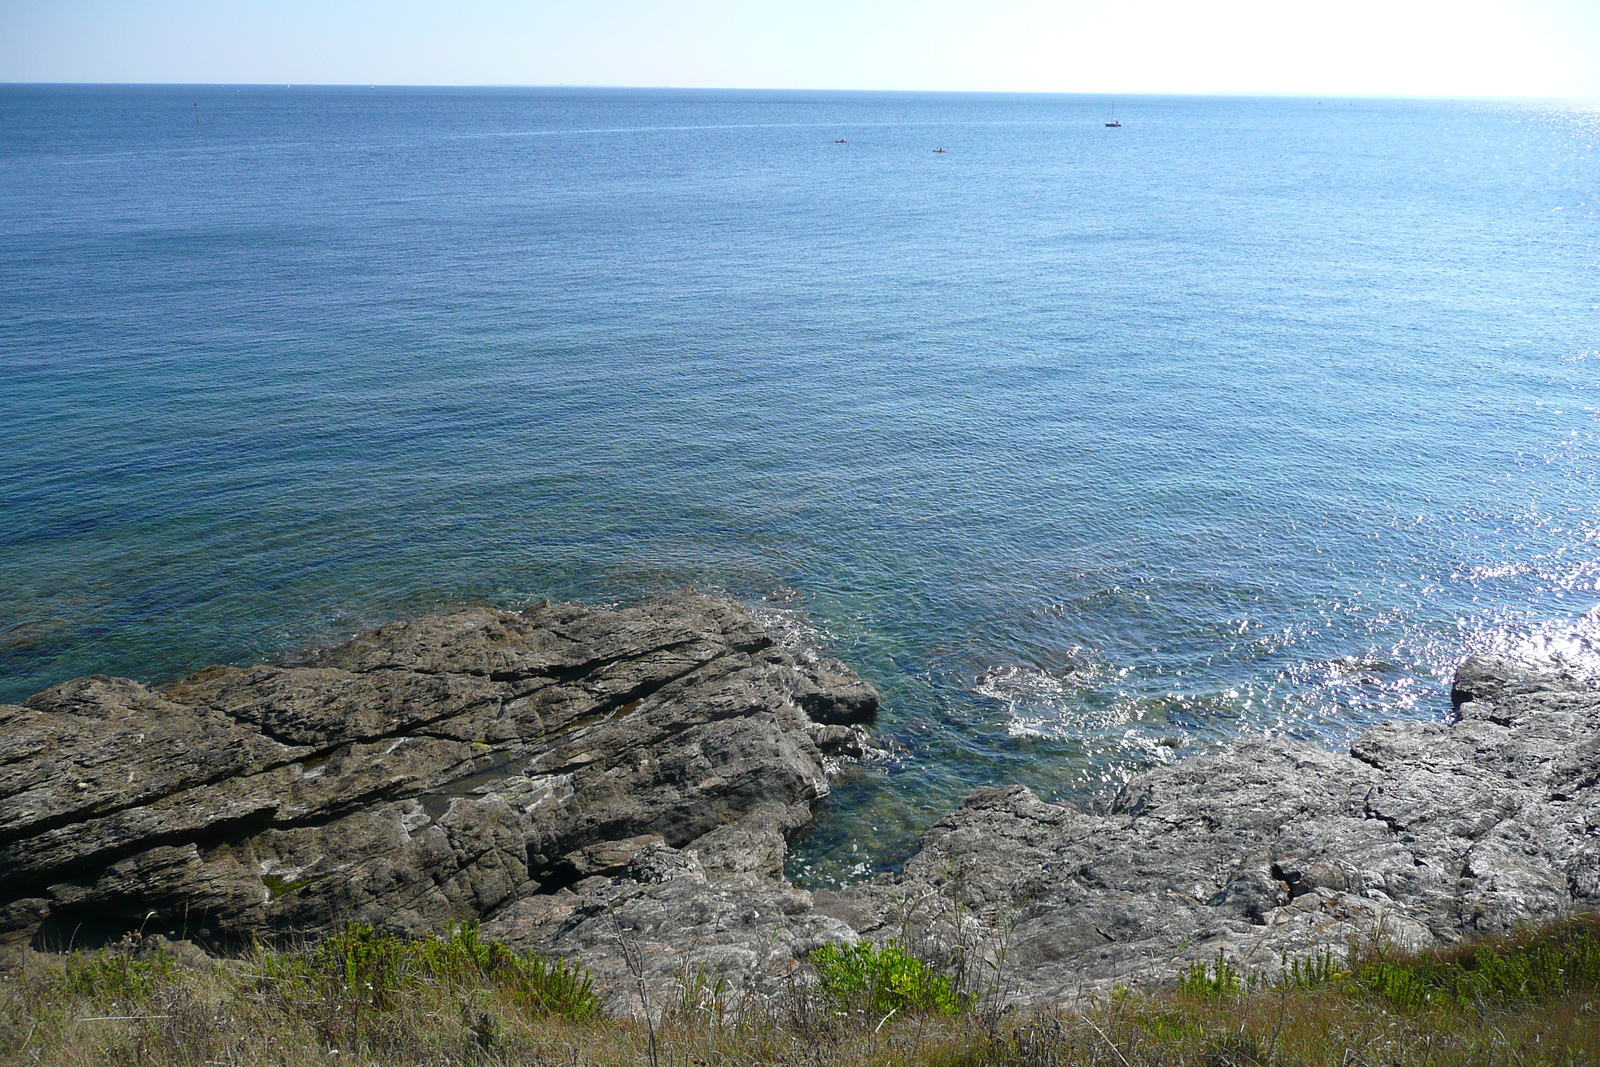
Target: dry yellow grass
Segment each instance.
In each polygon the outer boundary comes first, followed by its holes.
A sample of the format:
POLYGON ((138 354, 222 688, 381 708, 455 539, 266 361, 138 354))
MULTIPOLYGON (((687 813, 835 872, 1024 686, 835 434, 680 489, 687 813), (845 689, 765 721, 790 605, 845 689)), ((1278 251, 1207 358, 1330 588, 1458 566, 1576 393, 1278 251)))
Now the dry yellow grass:
MULTIPOLYGON (((503 959, 482 949, 483 980, 471 978, 457 963, 402 972, 404 980, 372 983, 370 971, 340 970, 338 955, 258 953, 255 957, 184 969, 163 955, 135 955, 132 949, 65 957, 34 956, 0 982, 0 1064, 139 1065, 139 1067, 444 1067, 444 1065, 549 1065, 549 1067, 1591 1067, 1600 1063, 1600 985, 1580 974, 1561 989, 1518 993, 1515 985, 1475 1000, 1452 994, 1405 1007, 1372 985, 1346 977, 1303 986, 1252 986, 1125 994, 1047 1013, 978 1010, 953 1014, 845 1011, 817 991, 795 988, 749 1010, 737 1022, 688 1001, 667 1014, 652 1032, 645 1024, 590 1014, 577 1000, 561 1002, 531 996, 526 984, 508 979, 503 959)), ((1456 989, 1438 968, 1495 955, 1454 954, 1446 960, 1387 957, 1443 988, 1456 989)), ((1528 938, 1500 943, 1499 967, 1514 984, 1528 938)))

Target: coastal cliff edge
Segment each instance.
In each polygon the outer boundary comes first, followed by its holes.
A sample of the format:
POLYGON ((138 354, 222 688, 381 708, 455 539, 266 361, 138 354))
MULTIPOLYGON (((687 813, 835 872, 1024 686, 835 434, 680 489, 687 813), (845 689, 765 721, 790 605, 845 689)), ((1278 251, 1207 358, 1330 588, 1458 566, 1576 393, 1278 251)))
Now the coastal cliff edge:
POLYGON ((298 663, 206 669, 163 688, 102 676, 75 679, 0 710, 0 945, 54 949, 99 943, 136 929, 225 948, 257 938, 314 938, 355 920, 411 936, 476 919, 487 938, 584 962, 617 1011, 637 1008, 637 991, 700 976, 748 991, 789 981, 808 952, 825 942, 896 938, 920 951, 983 965, 997 993, 1016 1003, 1052 1003, 1120 983, 1162 983, 1221 952, 1239 966, 1270 971, 1288 961, 1374 939, 1419 949, 1600 907, 1600 691, 1586 679, 1499 659, 1471 659, 1457 671, 1451 720, 1386 724, 1364 733, 1342 754, 1281 738, 1252 738, 1134 776, 1101 811, 1044 802, 1022 787, 980 789, 932 828, 900 872, 835 891, 804 892, 782 876, 787 843, 807 826, 841 762, 870 755, 877 692, 839 661, 779 645, 754 616, 731 601, 684 592, 623 609, 541 604, 519 613, 475 608, 388 625, 298 663))

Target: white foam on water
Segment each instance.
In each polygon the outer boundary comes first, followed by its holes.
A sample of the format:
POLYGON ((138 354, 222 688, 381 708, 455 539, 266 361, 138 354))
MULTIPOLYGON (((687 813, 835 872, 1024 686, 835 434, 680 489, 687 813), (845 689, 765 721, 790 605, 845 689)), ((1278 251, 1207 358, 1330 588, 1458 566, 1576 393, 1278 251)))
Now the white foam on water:
POLYGON ((1007 730, 1011 736, 1063 737, 1112 728, 1128 722, 1133 718, 1131 708, 1122 700, 1101 708, 1091 708, 1081 699, 1084 695, 1118 680, 1128 672, 1086 661, 1052 670, 1021 664, 1003 664, 986 669, 971 683, 970 692, 1005 705, 1008 719, 1007 730))
POLYGON ((830 642, 830 635, 816 625, 813 619, 800 609, 781 607, 768 603, 746 604, 751 614, 767 631, 778 648, 806 662, 817 660, 830 642))

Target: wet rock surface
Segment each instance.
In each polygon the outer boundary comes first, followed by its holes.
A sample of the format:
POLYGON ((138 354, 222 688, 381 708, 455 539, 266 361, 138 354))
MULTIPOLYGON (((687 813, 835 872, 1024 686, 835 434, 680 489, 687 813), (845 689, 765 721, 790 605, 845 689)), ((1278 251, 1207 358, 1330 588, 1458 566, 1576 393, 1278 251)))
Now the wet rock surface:
POLYGON ((828 791, 826 765, 859 749, 877 694, 838 662, 781 650, 757 621, 734 602, 681 593, 620 611, 547 604, 516 614, 479 607, 385 626, 299 664, 207 669, 161 689, 118 678, 82 677, 0 710, 0 939, 46 947, 103 942, 132 929, 226 945, 257 936, 315 937, 354 920, 413 935, 495 915, 528 898, 555 899, 569 884, 628 877, 656 849, 675 855, 707 836, 745 846, 718 850, 721 874, 778 885, 785 837, 808 823, 812 808, 828 791))

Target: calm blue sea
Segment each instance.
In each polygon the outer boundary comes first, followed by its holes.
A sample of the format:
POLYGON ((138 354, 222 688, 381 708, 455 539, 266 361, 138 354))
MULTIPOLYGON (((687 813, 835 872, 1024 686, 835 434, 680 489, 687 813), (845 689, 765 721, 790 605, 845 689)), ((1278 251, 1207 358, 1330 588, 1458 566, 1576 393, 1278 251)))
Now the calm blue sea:
POLYGON ((1591 666, 1600 632, 1600 110, 1570 104, 1123 97, 1116 104, 1094 97, 644 91, 0 86, 0 700, 91 671, 163 681, 203 665, 289 653, 383 620, 465 600, 626 599, 686 583, 739 596, 822 640, 881 687, 896 759, 850 773, 793 868, 814 885, 891 864, 940 812, 975 784, 1019 780, 1056 797, 1094 797, 1136 768, 1265 729, 1334 745, 1375 720, 1443 717, 1453 665, 1478 649, 1542 652, 1591 666))

